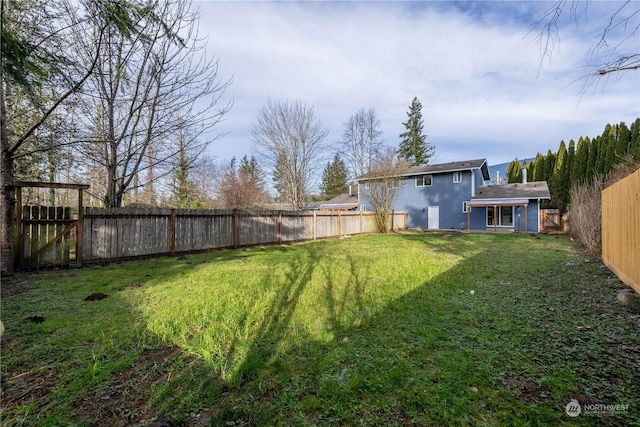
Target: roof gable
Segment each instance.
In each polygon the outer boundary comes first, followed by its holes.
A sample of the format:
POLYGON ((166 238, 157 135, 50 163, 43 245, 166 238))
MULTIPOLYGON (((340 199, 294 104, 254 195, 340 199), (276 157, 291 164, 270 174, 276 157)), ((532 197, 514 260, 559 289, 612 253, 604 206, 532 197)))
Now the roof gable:
MULTIPOLYGON (((420 165, 407 168, 403 170, 396 176, 400 177, 404 177, 428 174, 446 173, 450 172, 463 171, 477 169, 481 170, 484 180, 488 181, 490 177, 486 159, 477 159, 473 160, 467 160, 463 161, 437 164, 420 165)), ((357 180, 365 180, 373 177, 365 175, 357 178, 357 180)))

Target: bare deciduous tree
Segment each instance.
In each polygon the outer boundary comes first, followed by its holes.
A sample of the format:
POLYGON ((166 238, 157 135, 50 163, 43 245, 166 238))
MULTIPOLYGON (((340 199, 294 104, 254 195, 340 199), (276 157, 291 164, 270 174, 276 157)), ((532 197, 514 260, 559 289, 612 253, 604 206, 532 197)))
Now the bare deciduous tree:
MULTIPOLYGON (((84 97, 87 106, 84 118, 86 129, 90 132, 80 149, 84 157, 92 164, 100 165, 106 171, 107 185, 104 201, 106 206, 115 207, 120 206, 127 191, 136 186, 150 186, 154 180, 166 175, 174 157, 194 145, 192 152, 199 152, 219 136, 206 135, 229 110, 230 104, 220 104, 221 97, 230 82, 221 80, 218 74, 218 62, 209 60, 200 51, 203 45, 197 34, 197 13, 192 11, 189 2, 175 1, 157 2, 155 14, 160 20, 146 20, 140 37, 130 38, 110 25, 100 48, 102 53, 96 66, 97 70, 87 84, 93 95, 84 97), (186 128, 194 137, 175 143, 186 128)), ((103 25, 98 15, 93 18, 95 29, 103 25)))
POLYGON ((221 166, 217 174, 216 185, 219 200, 222 202, 224 208, 237 208, 244 209, 254 207, 264 203, 270 202, 271 198, 265 188, 264 178, 264 174, 253 156, 250 160, 245 155, 238 166, 235 158, 221 166))
POLYGON ((381 124, 374 109, 367 109, 361 108, 344 123, 344 130, 342 138, 340 142, 339 153, 347 162, 350 168, 351 178, 355 178, 361 176, 370 172, 372 165, 380 154, 383 146, 381 124))
POLYGON ((321 125, 313 108, 298 101, 294 102, 275 102, 269 99, 266 104, 259 110, 256 123, 251 130, 254 142, 265 163, 272 168, 276 188, 281 199, 291 204, 292 209, 299 210, 310 195, 313 179, 322 166, 320 157, 325 147, 325 140, 329 131, 321 125))
MULTIPOLYGON (((640 30, 640 8, 635 1, 628 0, 620 2, 599 2, 598 6, 609 5, 610 10, 608 22, 600 33, 599 39, 595 44, 592 51, 594 58, 599 54, 604 54, 597 64, 593 65, 591 71, 583 77, 585 89, 596 81, 599 77, 618 72, 640 69, 640 54, 637 43, 630 45, 635 51, 626 51, 625 43, 634 41, 640 30)), ((563 24, 562 18, 576 26, 583 20, 588 20, 589 10, 589 1, 569 0, 558 0, 546 10, 533 26, 533 30, 538 30, 537 40, 540 46, 541 67, 544 60, 550 60, 560 41, 560 28, 563 24)))
POLYGON ((94 71, 99 57, 99 51, 93 47, 101 43, 107 26, 114 25, 132 36, 138 33, 138 21, 130 18, 141 11, 136 4, 129 2, 112 8, 107 3, 95 0, 87 0, 80 4, 66 0, 12 2, 5 0, 0 0, 1 31, 0 80, 0 182, 1 189, 0 218, 0 269, 5 273, 12 273, 14 256, 13 250, 14 238, 16 161, 21 158, 57 149, 71 143, 58 133, 58 140, 51 144, 41 142, 42 130, 51 127, 52 118, 75 96, 94 71), (71 43, 73 33, 83 31, 83 20, 78 17, 84 6, 91 7, 95 14, 102 16, 104 25, 95 31, 95 38, 81 38, 75 44, 71 43), (84 61, 74 57, 75 50, 84 48, 89 52, 84 61))
POLYGON ((389 231, 389 219, 392 212, 392 206, 398 192, 401 181, 401 174, 403 170, 409 167, 409 163, 404 159, 399 159, 395 150, 388 146, 387 149, 380 155, 372 166, 372 170, 363 178, 360 180, 364 185, 364 190, 360 195, 360 199, 371 205, 375 213, 374 218, 376 229, 379 233, 385 233, 389 231))

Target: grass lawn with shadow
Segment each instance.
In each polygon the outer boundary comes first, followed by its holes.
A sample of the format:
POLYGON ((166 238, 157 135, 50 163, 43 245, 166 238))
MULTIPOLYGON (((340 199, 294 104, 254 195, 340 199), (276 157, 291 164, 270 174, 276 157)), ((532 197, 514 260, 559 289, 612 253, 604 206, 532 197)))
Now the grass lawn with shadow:
POLYGON ((522 234, 488 234, 404 232, 288 245, 218 251, 179 258, 162 258, 77 270, 30 273, 2 279, 1 315, 7 331, 2 337, 2 397, 0 419, 3 426, 36 425, 103 425, 146 426, 163 422, 167 425, 464 425, 634 425, 640 405, 640 378, 637 374, 640 346, 637 309, 618 304, 615 293, 624 286, 600 261, 581 254, 566 237, 522 234), (584 410, 578 417, 569 417, 564 408, 574 398, 584 410))

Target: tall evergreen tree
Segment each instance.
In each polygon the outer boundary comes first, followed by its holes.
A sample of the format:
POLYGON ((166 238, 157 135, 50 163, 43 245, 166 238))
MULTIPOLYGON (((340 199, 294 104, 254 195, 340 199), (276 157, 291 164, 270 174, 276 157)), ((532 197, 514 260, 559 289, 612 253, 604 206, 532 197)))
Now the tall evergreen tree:
POLYGON ((591 140, 589 147, 589 154, 585 174, 585 179, 587 183, 592 183, 594 177, 598 172, 597 165, 599 156, 600 144, 601 136, 597 136, 591 140))
POLYGON ((518 159, 514 159, 509 165, 507 171, 508 183, 518 183, 522 182, 523 170, 522 165, 518 159))
POLYGON ((421 112, 422 104, 415 96, 407 113, 408 119, 403 125, 407 131, 400 134, 401 141, 399 146, 398 157, 407 160, 412 165, 428 164, 435 153, 435 147, 427 141, 427 135, 423 134, 424 129, 424 125, 421 112))
POLYGON ((559 208, 563 209, 563 201, 565 198, 565 186, 564 175, 567 161, 567 152, 566 143, 562 139, 556 157, 556 159, 550 182, 550 191, 552 198, 552 202, 559 208))
POLYGON ((618 126, 617 132, 617 136, 616 153, 620 159, 628 154, 630 154, 631 138, 631 131, 623 121, 618 126))
POLYGON ((631 140, 629 152, 636 160, 640 161, 640 118, 637 118, 632 124, 630 129, 631 135, 631 140))
POLYGON ((532 168, 531 179, 534 181, 545 181, 544 174, 544 160, 545 162, 544 156, 538 153, 533 163, 532 168))
POLYGON ((567 151, 567 156, 564 163, 563 167, 561 185, 561 192, 560 196, 563 206, 568 206, 569 201, 570 197, 571 179, 571 173, 574 166, 575 158, 575 141, 571 139, 567 151))
POLYGON ((554 169, 556 160, 556 155, 549 150, 548 151, 545 157, 544 166, 544 170, 543 174, 544 178, 543 180, 549 183, 551 182, 554 169))
POLYGON ((601 137, 600 154, 598 160, 598 171, 601 173, 606 175, 612 168, 615 162, 615 141, 614 137, 615 129, 609 124, 607 124, 601 137))
POLYGON ((330 199, 348 191, 347 178, 348 174, 345 162, 340 158, 339 154, 336 153, 332 161, 327 163, 322 176, 322 194, 326 199, 330 199))
POLYGON ((262 185, 265 177, 265 173, 258 164, 256 157, 252 155, 250 159, 248 159, 247 155, 244 155, 240 162, 239 169, 239 175, 246 177, 246 180, 252 185, 262 185))
POLYGON ((589 148, 590 142, 588 137, 584 138, 581 137, 578 142, 575 159, 572 167, 570 179, 572 185, 585 182, 588 158, 589 156, 589 148))

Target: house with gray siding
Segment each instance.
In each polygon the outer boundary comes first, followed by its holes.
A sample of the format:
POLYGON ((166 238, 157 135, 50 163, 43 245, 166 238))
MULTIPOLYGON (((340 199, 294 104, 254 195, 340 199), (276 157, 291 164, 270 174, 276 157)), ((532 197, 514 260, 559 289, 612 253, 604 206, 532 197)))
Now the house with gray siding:
MULTIPOLYGON (((491 178, 486 159, 477 159, 457 162, 409 167, 395 176, 395 195, 392 205, 392 210, 408 212, 408 228, 504 231, 522 231, 539 232, 540 204, 541 200, 550 198, 547 183, 541 182, 487 186, 491 178)), ((375 179, 364 176, 358 178, 358 201, 361 210, 374 210, 368 191, 369 181, 375 179)))
MULTIPOLYGON (((467 203, 476 195, 477 189, 485 184, 490 178, 486 159, 472 160, 440 164, 413 166, 402 171, 398 174, 399 184, 391 209, 398 211, 407 211, 409 228, 438 229, 467 229, 467 203)), ((367 188, 368 177, 358 177, 358 190, 360 208, 364 210, 373 210, 372 204, 368 197, 367 188)))
POLYGON ((547 182, 543 181, 531 182, 526 182, 526 173, 524 173, 525 182, 480 187, 468 205, 468 228, 476 230, 501 231, 540 232, 540 207, 542 200, 550 200, 550 193, 547 182))

